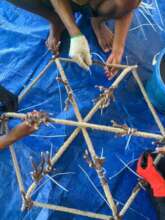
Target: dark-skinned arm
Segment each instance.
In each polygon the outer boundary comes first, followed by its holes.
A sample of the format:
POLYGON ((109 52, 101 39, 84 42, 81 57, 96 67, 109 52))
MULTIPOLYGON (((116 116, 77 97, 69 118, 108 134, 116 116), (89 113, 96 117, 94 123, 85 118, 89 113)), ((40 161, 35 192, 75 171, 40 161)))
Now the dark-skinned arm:
POLYGON ((56 12, 57 13, 64 24, 69 33, 71 38, 69 56, 71 57, 83 68, 88 70, 90 65, 92 65, 92 61, 90 53, 90 50, 88 42, 86 38, 80 31, 80 30, 77 25, 74 18, 73 13, 70 2, 70 0, 51 0, 51 2, 56 12))
POLYGON ((68 0, 51 0, 51 2, 56 12, 59 16, 64 24, 70 35, 70 36, 74 36, 80 34, 80 31, 77 25, 76 24, 73 14, 72 7, 71 9, 70 1, 68 0))
MULTIPOLYGON (((133 13, 131 12, 125 16, 121 18, 116 20, 115 25, 114 41, 113 42, 112 52, 107 61, 107 64, 120 64, 120 62, 121 62, 125 47, 125 44, 129 28, 132 21, 132 19, 133 13)), ((111 71, 107 71, 107 77, 110 78, 116 73, 116 69, 114 68, 113 68, 109 70, 111 71)))
POLYGON ((31 134, 32 133, 36 130, 34 126, 30 126, 25 122, 12 129, 8 134, 7 134, 0 137, 0 149, 2 149, 9 145, 10 145, 21 139, 26 136, 31 134))
POLYGON ((46 121, 47 123, 48 117, 47 113, 43 112, 38 112, 34 110, 33 112, 27 114, 24 120, 26 120, 25 121, 18 125, 10 131, 9 132, 9 133, 0 137, 0 149, 2 149, 9 145, 10 145, 23 138, 26 136, 27 136, 38 130, 41 124, 44 123, 45 125, 46 121))

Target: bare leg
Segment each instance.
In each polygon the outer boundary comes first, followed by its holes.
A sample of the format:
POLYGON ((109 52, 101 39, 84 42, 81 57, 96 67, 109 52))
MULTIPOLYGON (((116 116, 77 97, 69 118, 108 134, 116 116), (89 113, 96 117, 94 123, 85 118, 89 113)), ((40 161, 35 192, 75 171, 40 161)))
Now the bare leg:
POLYGON ((60 41, 62 33, 65 29, 65 28, 62 22, 59 17, 53 9, 53 7, 49 9, 46 5, 41 2, 41 0, 19 0, 10 0, 8 1, 19 7, 45 18, 48 20, 49 20, 51 28, 50 31, 49 36, 46 43, 48 48, 51 50, 53 50, 55 49, 58 42, 60 41))
POLYGON ((112 49, 113 39, 113 34, 111 30, 106 26, 105 22, 103 22, 103 19, 98 17, 99 18, 93 18, 95 17, 91 18, 91 22, 93 30, 95 34, 99 44, 101 48, 104 52, 108 52, 112 49))

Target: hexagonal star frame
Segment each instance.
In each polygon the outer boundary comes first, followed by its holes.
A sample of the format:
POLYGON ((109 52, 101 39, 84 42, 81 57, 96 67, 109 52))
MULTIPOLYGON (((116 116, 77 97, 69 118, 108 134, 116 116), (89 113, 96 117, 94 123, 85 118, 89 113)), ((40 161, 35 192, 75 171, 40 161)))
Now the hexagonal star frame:
MULTIPOLYGON (((108 67, 116 67, 122 70, 111 86, 112 87, 106 88, 102 87, 101 90, 102 92, 93 108, 89 112, 84 119, 83 119, 81 114, 72 89, 69 83, 64 70, 62 66, 61 62, 74 62, 74 60, 64 58, 54 57, 54 55, 46 66, 40 73, 25 89, 19 96, 19 102, 26 96, 33 87, 43 76, 47 71, 50 66, 55 63, 60 74, 59 82, 63 83, 66 90, 68 96, 67 103, 72 104, 77 120, 77 121, 66 120, 54 118, 48 118, 48 121, 52 123, 70 126, 75 126, 76 128, 68 138, 58 150, 54 156, 47 161, 47 171, 40 170, 38 178, 30 186, 26 192, 23 182, 19 165, 17 159, 15 151, 13 145, 9 146, 18 182, 19 187, 22 197, 23 204, 21 209, 29 209, 33 207, 47 208, 55 211, 64 212, 91 218, 96 219, 101 219, 108 220, 113 219, 118 220, 122 218, 134 200, 141 189, 141 185, 145 185, 140 179, 139 181, 133 190, 132 193, 125 204, 121 210, 117 210, 117 207, 111 193, 104 171, 103 166, 104 162, 104 158, 100 158, 96 153, 92 142, 88 133, 87 129, 94 129, 102 131, 114 133, 122 135, 131 135, 145 138, 154 139, 160 142, 164 142, 165 132, 163 125, 160 120, 155 110, 148 97, 141 80, 138 75, 137 70, 137 66, 117 65, 108 65, 108 67), (38 201, 32 201, 31 197, 32 193, 40 183, 43 176, 51 172, 54 165, 63 155, 77 136, 81 130, 87 145, 88 151, 86 151, 85 158, 91 168, 95 169, 98 176, 106 198, 110 208, 113 216, 79 210, 51 204, 42 203, 38 201), (138 130, 114 123, 112 126, 107 126, 89 123, 88 122, 99 109, 109 106, 111 100, 113 96, 113 91, 118 88, 120 83, 128 74, 128 72, 132 74, 139 87, 151 113, 154 119, 160 130, 160 134, 156 134, 147 132, 139 131, 138 130)), ((17 118, 22 120, 26 118, 26 114, 12 113, 5 113, 5 117, 17 118)), ((106 64, 96 61, 92 63, 104 66, 106 64)), ((155 164, 159 162, 161 155, 158 155, 155 161, 155 164)), ((6 132, 8 132, 8 129, 6 125, 6 132)))

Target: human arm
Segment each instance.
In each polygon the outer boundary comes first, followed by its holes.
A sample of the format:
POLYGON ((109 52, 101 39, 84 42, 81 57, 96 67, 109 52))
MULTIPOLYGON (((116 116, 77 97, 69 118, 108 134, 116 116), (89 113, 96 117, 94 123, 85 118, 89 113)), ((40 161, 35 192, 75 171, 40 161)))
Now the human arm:
POLYGON ((92 65, 91 55, 90 54, 90 50, 88 42, 86 38, 81 32, 76 23, 74 18, 72 9, 69 0, 51 0, 51 2, 55 10, 61 19, 69 33, 71 38, 69 55, 82 67, 85 69, 89 69, 89 66, 92 65))
POLYGON ((80 30, 77 25, 74 18, 72 9, 70 3, 70 1, 68 0, 51 0, 51 2, 56 12, 57 13, 64 24, 69 33, 71 37, 74 36, 79 35, 81 33, 80 30))
POLYGON ((26 136, 29 135, 35 131, 34 126, 32 126, 32 127, 28 125, 24 122, 13 129, 7 134, 0 137, 0 149, 2 149, 9 145, 10 145, 21 139, 26 136))
POLYGON ((41 123, 46 123, 48 118, 47 114, 43 112, 40 112, 34 111, 30 113, 27 113, 26 117, 24 122, 18 125, 6 134, 0 137, 0 149, 2 149, 9 145, 13 144, 17 141, 23 138, 24 137, 29 135, 36 131, 40 127, 41 123))
MULTIPOLYGON (((110 55, 107 60, 107 64, 120 64, 120 62, 121 62, 125 47, 125 44, 128 32, 132 19, 133 14, 132 12, 128 13, 128 14, 121 18, 116 20, 115 25, 114 41, 113 42, 112 51, 110 55)), ((109 80, 116 72, 118 70, 115 68, 109 68, 111 69, 106 69, 106 74, 109 80)))

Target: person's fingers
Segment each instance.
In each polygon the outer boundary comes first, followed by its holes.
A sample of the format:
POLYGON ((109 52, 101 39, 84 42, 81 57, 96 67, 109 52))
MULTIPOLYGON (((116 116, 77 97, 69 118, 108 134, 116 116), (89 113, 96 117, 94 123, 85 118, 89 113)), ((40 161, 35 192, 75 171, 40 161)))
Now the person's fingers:
POLYGON ((114 57, 113 55, 109 55, 111 56, 107 59, 106 63, 107 65, 113 63, 114 57))
POLYGON ((116 75, 118 71, 117 72, 117 68, 112 68, 109 75, 111 76, 109 76, 109 80, 110 80, 116 75))
POLYGON ((89 70, 89 67, 85 62, 82 56, 78 55, 80 56, 73 57, 73 58, 77 63, 78 65, 87 70, 89 70))
POLYGON ((91 51, 87 51, 84 55, 84 59, 85 63, 89 66, 88 67, 92 65, 92 58, 90 52, 91 51))
POLYGON ((106 77, 109 78, 110 77, 110 73, 111 69, 106 69, 105 72, 106 77))
POLYGON ((106 43, 105 41, 100 41, 102 40, 98 41, 99 44, 102 50, 106 53, 107 52, 107 48, 106 43))
POLYGON ((114 67, 108 67, 108 65, 117 63, 114 59, 114 57, 112 56, 110 56, 107 61, 106 63, 107 65, 106 71, 106 75, 107 75, 109 80, 110 80, 117 74, 118 70, 118 68, 114 67))
POLYGON ((109 55, 111 56, 107 59, 106 64, 106 69, 111 69, 107 66, 110 64, 114 63, 114 59, 113 55, 109 55))
POLYGON ((45 44, 49 51, 50 51, 54 54, 58 55, 59 54, 59 50, 60 42, 57 43, 56 41, 52 41, 51 44, 48 39, 45 43, 45 44))
POLYGON ((110 52, 112 50, 112 46, 111 41, 108 40, 106 43, 106 47, 108 51, 106 52, 110 52))
POLYGON ((113 62, 113 57, 110 57, 106 62, 106 64, 104 68, 106 76, 107 75, 108 75, 111 70, 111 68, 107 65, 113 62))
POLYGON ((116 75, 117 71, 118 70, 114 67, 113 67, 109 69, 105 72, 105 74, 108 79, 109 80, 110 80, 116 75))
POLYGON ((105 53, 108 53, 110 50, 107 45, 104 50, 105 53))
POLYGON ((105 53, 110 52, 111 48, 109 44, 107 43, 109 42, 106 42, 104 47, 104 51, 105 53))
POLYGON ((157 152, 165 155, 165 147, 161 147, 160 149, 159 147, 157 148, 156 149, 157 152))

